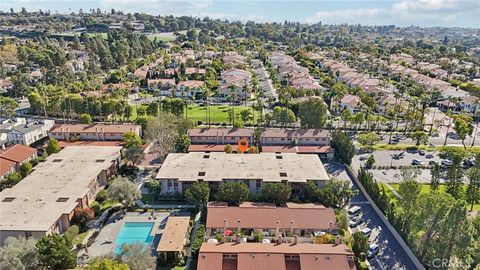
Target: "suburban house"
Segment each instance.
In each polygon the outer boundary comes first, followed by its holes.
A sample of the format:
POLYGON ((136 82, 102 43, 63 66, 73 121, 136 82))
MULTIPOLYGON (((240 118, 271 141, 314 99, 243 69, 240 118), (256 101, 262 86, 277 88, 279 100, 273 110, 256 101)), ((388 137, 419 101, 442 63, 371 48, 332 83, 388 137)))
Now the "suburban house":
POLYGON ((0 180, 7 174, 14 172, 18 170, 22 163, 29 161, 37 157, 37 150, 34 148, 20 144, 16 144, 6 149, 0 151, 0 180))
POLYGON ((338 234, 338 228, 336 224, 335 211, 331 208, 327 208, 322 205, 309 203, 305 204, 289 203, 284 207, 277 207, 273 204, 265 203, 244 202, 238 206, 228 206, 223 202, 212 202, 208 204, 207 212, 206 231, 206 238, 214 237, 219 234, 225 235, 226 230, 240 232, 252 241, 253 239, 253 232, 260 233, 266 238, 272 240, 278 240, 282 238, 298 236, 298 242, 312 242, 312 237, 323 233, 338 234))
POLYGON ((219 88, 218 94, 216 96, 218 100, 224 101, 228 101, 231 95, 235 94, 238 100, 245 99, 245 96, 250 99, 251 95, 248 89, 245 94, 244 88, 249 85, 251 77, 252 76, 250 72, 245 70, 233 68, 226 70, 222 71, 221 76, 221 84, 219 88))
POLYGON ((321 244, 299 243, 295 244, 283 243, 244 243, 232 242, 230 243, 203 243, 199 252, 197 270, 250 270, 254 269, 271 270, 315 270, 319 269, 338 270, 356 270, 354 254, 345 244, 321 244))
POLYGON ((160 240, 156 249, 158 256, 163 256, 165 261, 173 261, 181 259, 185 256, 185 248, 187 241, 190 218, 189 216, 169 216, 160 240))
POLYGON ((179 98, 189 97, 193 97, 201 94, 204 83, 203 81, 195 80, 190 80, 186 81, 182 81, 177 84, 177 88, 175 93, 175 97, 181 97, 179 98))
POLYGON ((128 124, 112 125, 104 124, 56 124, 48 133, 49 137, 58 140, 78 140, 87 141, 91 140, 100 141, 122 141, 125 133, 129 132, 133 132, 141 137, 142 133, 141 127, 140 125, 128 124))
POLYGON ((340 111, 342 111, 346 109, 350 111, 353 114, 360 112, 363 106, 363 105, 360 98, 356 95, 352 95, 348 94, 341 99, 340 104, 340 111))
POLYGON ((6 130, 8 142, 12 144, 19 144, 30 145, 48 136, 48 130, 54 126, 54 120, 43 119, 41 120, 26 120, 20 120, 21 124, 15 125, 10 127, 10 129, 6 130))
POLYGON ((149 79, 147 82, 148 90, 153 91, 158 90, 160 91, 160 95, 165 96, 171 95, 172 91, 176 84, 175 83, 175 79, 149 79))
POLYGON ((303 196, 303 185, 309 180, 313 180, 318 187, 323 187, 329 179, 329 177, 318 155, 309 154, 301 155, 294 153, 273 153, 245 154, 241 155, 218 152, 207 153, 203 152, 192 152, 188 153, 170 153, 165 160, 156 177, 160 182, 162 194, 173 194, 178 193, 182 194, 191 184, 197 181, 207 181, 213 194, 218 190, 220 184, 224 182, 235 181, 240 181, 246 184, 249 188, 251 194, 256 194, 260 192, 264 182, 284 183, 289 184, 292 188, 292 194, 303 196))
POLYGON ((58 153, 49 156, 46 161, 38 164, 33 172, 12 188, 8 188, 0 192, 0 199, 2 207, 0 207, 0 246, 7 237, 28 237, 32 236, 36 238, 55 233, 63 233, 71 224, 75 207, 87 208, 89 203, 106 184, 108 179, 115 174, 121 159, 121 147, 117 146, 104 147, 82 146, 68 146, 58 153))

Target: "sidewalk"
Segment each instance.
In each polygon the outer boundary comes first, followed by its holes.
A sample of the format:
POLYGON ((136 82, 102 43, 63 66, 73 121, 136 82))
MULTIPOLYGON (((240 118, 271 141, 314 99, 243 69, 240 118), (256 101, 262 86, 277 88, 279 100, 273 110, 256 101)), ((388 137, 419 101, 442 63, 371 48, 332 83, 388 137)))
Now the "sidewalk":
POLYGON ((148 207, 146 208, 159 209, 169 209, 184 208, 188 208, 192 209, 195 208, 195 205, 183 204, 168 204, 156 205, 152 205, 148 204, 148 206, 141 201, 142 200, 137 200, 136 203, 139 207, 143 208, 148 207))

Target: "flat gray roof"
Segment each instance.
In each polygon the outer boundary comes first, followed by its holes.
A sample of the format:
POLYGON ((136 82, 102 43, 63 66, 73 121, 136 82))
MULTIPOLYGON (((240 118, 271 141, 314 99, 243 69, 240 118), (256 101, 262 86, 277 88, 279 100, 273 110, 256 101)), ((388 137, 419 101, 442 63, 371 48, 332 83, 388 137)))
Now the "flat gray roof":
POLYGON ((262 180, 266 182, 280 182, 283 180, 290 182, 305 182, 308 180, 328 180, 329 178, 321 161, 317 155, 309 154, 284 153, 280 154, 272 153, 248 154, 228 154, 220 152, 211 153, 195 152, 185 154, 173 153, 168 155, 157 175, 156 179, 176 179, 180 181, 195 181, 199 179, 206 181, 219 181, 231 179, 239 179, 262 180))
POLYGON ((48 157, 46 161, 37 165, 32 173, 16 185, 0 192, 0 230, 29 231, 46 231, 55 223, 62 214, 71 212, 78 204, 77 199, 85 196, 90 190, 88 186, 102 171, 111 167, 112 161, 119 158, 121 147, 117 146, 69 146, 59 152, 48 157), (56 202, 60 198, 69 198, 62 202, 56 202))

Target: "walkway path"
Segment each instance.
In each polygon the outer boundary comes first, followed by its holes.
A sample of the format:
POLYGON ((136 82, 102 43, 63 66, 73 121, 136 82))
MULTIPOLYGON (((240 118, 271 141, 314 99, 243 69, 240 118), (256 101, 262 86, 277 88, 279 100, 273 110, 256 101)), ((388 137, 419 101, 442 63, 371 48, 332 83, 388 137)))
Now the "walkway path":
POLYGON ((148 204, 148 206, 140 200, 137 200, 136 202, 139 207, 144 208, 146 207, 154 209, 170 209, 187 208, 191 208, 191 209, 195 208, 195 205, 183 204, 168 204, 154 205, 148 204))

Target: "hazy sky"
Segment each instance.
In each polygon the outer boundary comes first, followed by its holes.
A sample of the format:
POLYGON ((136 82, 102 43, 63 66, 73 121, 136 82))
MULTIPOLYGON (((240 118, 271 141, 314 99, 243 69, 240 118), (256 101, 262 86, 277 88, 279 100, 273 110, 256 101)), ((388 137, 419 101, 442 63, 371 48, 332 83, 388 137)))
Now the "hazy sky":
POLYGON ((313 23, 320 21, 331 24, 347 23, 354 24, 382 25, 393 24, 400 26, 418 25, 423 26, 443 26, 480 27, 480 0, 378 0, 374 1, 342 0, 333 1, 319 0, 303 0, 299 1, 287 0, 272 1, 268 0, 248 0, 244 1, 232 0, 74 0, 0 0, 0 9, 7 12, 11 8, 18 10, 23 6, 29 11, 38 9, 62 12, 78 11, 81 7, 85 12, 92 8, 98 8, 108 11, 112 8, 126 12, 142 12, 155 15, 184 15, 246 21, 251 20, 260 22, 271 21, 295 21, 313 23))

